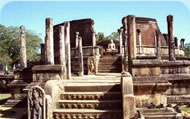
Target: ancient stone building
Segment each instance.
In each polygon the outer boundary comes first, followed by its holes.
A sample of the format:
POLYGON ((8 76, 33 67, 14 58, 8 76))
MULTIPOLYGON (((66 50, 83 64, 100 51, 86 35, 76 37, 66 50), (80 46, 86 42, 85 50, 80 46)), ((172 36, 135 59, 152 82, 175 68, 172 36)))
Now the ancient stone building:
MULTIPOLYGON (((156 19, 138 17, 131 15, 124 17, 121 21, 121 26, 118 30, 120 37, 119 41, 110 40, 109 42, 97 44, 96 34, 93 26, 95 22, 91 19, 87 19, 68 21, 53 26, 53 19, 49 18, 46 19, 46 29, 45 44, 41 44, 41 64, 28 68, 23 67, 15 71, 15 79, 9 84, 13 92, 12 99, 21 99, 28 94, 28 118, 32 119, 37 116, 41 119, 105 119, 136 119, 140 118, 151 119, 182 119, 182 114, 171 107, 166 108, 167 104, 189 101, 190 97, 189 88, 189 69, 190 63, 188 57, 184 56, 184 40, 180 40, 180 48, 178 45, 178 41, 173 32, 173 16, 169 15, 167 18, 168 29, 168 33, 163 34, 160 30, 158 25, 156 19), (32 114, 33 112, 44 115, 41 117, 32 114), (33 102, 42 105, 34 106, 32 104, 33 102), (40 111, 36 111, 39 106, 40 111), (21 89, 24 88, 25 93, 21 89)), ((24 32, 21 31, 21 41, 24 41, 24 32)), ((21 52, 22 59, 26 58, 25 52, 21 52)), ((24 42, 21 42, 24 48, 24 42)))

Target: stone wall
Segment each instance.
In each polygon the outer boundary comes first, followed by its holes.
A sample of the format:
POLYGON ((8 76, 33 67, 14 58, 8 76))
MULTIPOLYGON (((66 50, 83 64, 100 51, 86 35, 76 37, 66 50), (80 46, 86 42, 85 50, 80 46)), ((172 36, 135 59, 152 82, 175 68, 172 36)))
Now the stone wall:
MULTIPOLYGON (((70 21, 70 38, 71 48, 74 48, 75 47, 76 37, 76 32, 79 32, 79 36, 83 37, 82 38, 82 46, 92 46, 92 40, 93 34, 94 28, 93 30, 94 21, 91 19, 82 19, 80 20, 76 20, 70 21)), ((63 23, 59 24, 58 24, 54 26, 54 55, 55 63, 56 65, 58 61, 59 51, 59 26, 63 26, 65 24, 63 23)))
MULTIPOLYGON (((141 31, 141 33, 142 45, 155 46, 155 45, 154 41, 155 42, 154 38, 155 40, 156 31, 158 30, 160 31, 157 23, 156 19, 148 18, 136 17, 136 29, 140 29, 141 31)), ((166 46, 166 42, 163 35, 160 32, 161 45, 162 46, 166 46)), ((138 42, 137 40, 137 44, 138 46, 138 42)))

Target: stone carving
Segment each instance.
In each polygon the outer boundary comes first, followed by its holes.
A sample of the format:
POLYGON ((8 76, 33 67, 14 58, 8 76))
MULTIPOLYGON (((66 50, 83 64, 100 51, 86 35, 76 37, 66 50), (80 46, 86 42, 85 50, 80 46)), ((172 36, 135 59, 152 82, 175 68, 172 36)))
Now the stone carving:
POLYGON ((39 86, 35 86, 31 88, 28 92, 28 119, 46 119, 45 112, 45 94, 44 90, 40 87, 39 86))
POLYGON ((89 57, 88 60, 88 75, 92 74, 96 74, 96 61, 94 57, 89 57))

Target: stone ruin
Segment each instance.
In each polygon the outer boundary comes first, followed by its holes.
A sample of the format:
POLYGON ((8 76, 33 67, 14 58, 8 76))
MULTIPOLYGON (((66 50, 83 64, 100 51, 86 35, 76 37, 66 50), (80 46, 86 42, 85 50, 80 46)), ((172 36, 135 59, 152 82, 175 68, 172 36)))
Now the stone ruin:
POLYGON ((12 100, 23 100, 24 97, 28 97, 28 119, 103 119, 152 119, 182 119, 181 113, 166 105, 183 102, 190 103, 189 83, 190 75, 190 59, 184 55, 184 39, 181 39, 179 48, 177 37, 174 37, 173 30, 173 16, 167 16, 168 34, 162 34, 156 20, 157 19, 137 17, 130 15, 122 18, 122 26, 118 29, 119 35, 119 47, 116 47, 112 41, 107 50, 101 44, 97 45, 96 33, 93 27, 94 23, 93 19, 86 19, 70 21, 55 25, 53 25, 53 19, 49 18, 46 19, 46 29, 45 44, 41 44, 41 63, 32 67, 26 67, 26 53, 24 27, 20 27, 21 33, 20 37, 21 41, 21 67, 14 72, 14 80, 8 84, 12 93, 12 100))

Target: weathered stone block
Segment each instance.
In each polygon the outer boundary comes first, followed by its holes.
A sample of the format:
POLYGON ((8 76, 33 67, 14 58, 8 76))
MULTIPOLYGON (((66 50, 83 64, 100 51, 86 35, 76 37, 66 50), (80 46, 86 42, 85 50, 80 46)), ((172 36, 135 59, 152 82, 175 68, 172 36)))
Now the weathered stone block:
POLYGON ((123 98, 123 119, 130 119, 134 117, 136 112, 136 103, 134 95, 128 94, 130 95, 124 95, 123 98))
POLYGON ((141 67, 139 68, 132 68, 132 75, 135 76, 159 76, 161 74, 160 67, 141 67))

